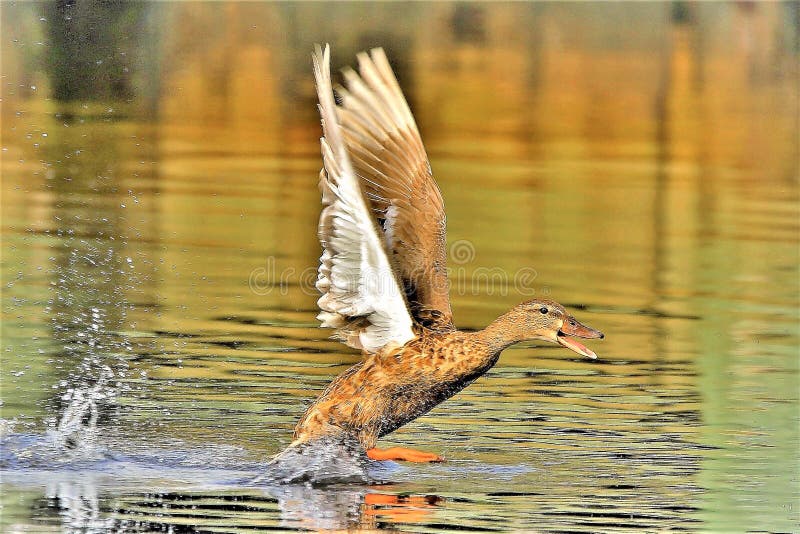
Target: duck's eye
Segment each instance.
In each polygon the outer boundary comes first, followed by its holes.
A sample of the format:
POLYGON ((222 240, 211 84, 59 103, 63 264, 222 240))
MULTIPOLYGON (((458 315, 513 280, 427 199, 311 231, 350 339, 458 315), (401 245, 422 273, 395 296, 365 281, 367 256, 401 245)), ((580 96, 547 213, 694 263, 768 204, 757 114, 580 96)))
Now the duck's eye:
POLYGON ((548 309, 545 307, 541 307, 539 311, 543 314, 547 314, 548 313, 548 309))

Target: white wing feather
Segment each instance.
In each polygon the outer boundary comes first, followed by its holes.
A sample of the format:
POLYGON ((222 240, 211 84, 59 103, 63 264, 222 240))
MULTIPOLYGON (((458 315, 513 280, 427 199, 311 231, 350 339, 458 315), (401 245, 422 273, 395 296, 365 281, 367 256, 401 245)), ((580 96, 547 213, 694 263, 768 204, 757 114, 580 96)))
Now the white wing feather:
POLYGON ((327 44, 323 52, 318 46, 314 55, 314 69, 324 136, 320 141, 324 167, 320 174, 320 186, 324 208, 320 217, 319 236, 323 248, 318 275, 317 286, 322 295, 317 302, 322 312, 318 315, 323 327, 337 327, 348 345, 373 353, 391 342, 402 345, 416 337, 405 297, 390 263, 383 243, 377 232, 376 225, 350 161, 338 117, 330 77, 330 52, 327 44))

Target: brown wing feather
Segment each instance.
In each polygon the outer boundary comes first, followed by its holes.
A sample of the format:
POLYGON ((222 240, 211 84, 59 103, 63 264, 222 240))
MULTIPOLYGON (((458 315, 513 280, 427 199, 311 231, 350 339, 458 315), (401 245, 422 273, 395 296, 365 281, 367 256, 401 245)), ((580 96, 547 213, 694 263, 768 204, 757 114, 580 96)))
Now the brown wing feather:
POLYGON ((452 315, 449 300, 449 284, 446 268, 446 221, 442 196, 433 178, 428 159, 414 118, 382 49, 373 49, 370 54, 358 54, 359 74, 349 68, 344 71, 346 88, 336 88, 342 99, 338 113, 352 164, 382 229, 397 272, 403 284, 412 314, 419 324, 436 329, 452 329, 452 315))

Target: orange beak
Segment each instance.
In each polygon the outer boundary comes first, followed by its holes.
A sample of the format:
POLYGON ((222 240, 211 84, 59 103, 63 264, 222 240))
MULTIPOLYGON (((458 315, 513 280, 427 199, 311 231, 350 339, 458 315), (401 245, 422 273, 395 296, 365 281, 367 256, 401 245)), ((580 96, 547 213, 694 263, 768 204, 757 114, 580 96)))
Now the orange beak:
POLYGON ((557 342, 561 345, 567 348, 592 359, 596 359, 597 355, 594 352, 577 341, 566 336, 574 336, 582 338, 604 338, 604 333, 584 325, 571 316, 567 316, 561 328, 557 334, 557 342))

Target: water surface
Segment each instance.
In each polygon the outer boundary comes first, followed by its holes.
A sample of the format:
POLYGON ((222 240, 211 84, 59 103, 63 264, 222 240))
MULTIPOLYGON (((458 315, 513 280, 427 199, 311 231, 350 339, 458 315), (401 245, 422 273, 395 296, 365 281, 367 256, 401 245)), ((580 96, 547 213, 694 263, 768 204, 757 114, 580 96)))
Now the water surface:
POLYGON ((703 5, 687 15, 667 4, 571 5, 394 4, 370 6, 357 18, 349 4, 334 12, 322 4, 141 4, 121 14, 98 11, 125 31, 97 39, 87 62, 52 61, 62 30, 60 14, 43 4, 3 5, 2 183, 2 529, 12 531, 236 531, 341 528, 409 531, 794 531, 798 524, 798 130, 797 57, 788 5, 703 5), (380 465, 378 477, 392 483, 325 488, 271 487, 247 482, 284 446, 299 415, 330 379, 360 358, 317 327, 316 308, 318 135, 310 66, 312 43, 331 41, 336 65, 350 64, 357 49, 385 45, 415 113, 446 203, 453 311, 459 327, 480 329, 511 305, 535 295, 558 299, 607 338, 590 345, 601 357, 593 362, 557 347, 528 344, 508 349, 490 373, 449 401, 381 442, 436 451, 449 459, 444 465, 380 465))

